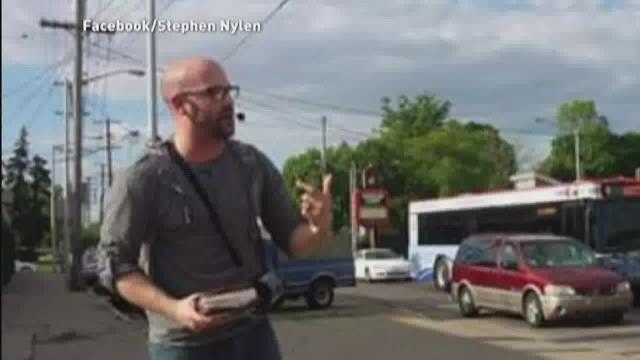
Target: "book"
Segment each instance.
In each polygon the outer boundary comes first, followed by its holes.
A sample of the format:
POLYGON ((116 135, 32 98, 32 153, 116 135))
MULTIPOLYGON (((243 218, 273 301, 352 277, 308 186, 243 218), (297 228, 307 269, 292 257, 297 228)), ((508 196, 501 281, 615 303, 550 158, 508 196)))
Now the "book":
POLYGON ((248 308, 258 301, 258 294, 254 288, 248 288, 246 289, 238 290, 220 293, 205 293, 197 299, 196 304, 198 311, 205 313, 242 310, 248 308))

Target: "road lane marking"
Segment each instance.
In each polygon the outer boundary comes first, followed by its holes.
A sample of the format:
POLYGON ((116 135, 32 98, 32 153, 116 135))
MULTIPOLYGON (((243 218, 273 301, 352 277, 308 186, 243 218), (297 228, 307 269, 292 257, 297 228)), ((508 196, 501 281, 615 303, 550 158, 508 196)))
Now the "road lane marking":
MULTIPOLYGON (((587 342, 578 341, 565 343, 556 341, 558 338, 557 334, 545 334, 545 329, 536 330, 528 329, 510 329, 483 319, 467 319, 438 321, 406 314, 391 317, 391 321, 409 326, 428 329, 449 335, 473 339, 504 348, 538 354, 549 359, 576 359, 585 360, 592 359, 629 359, 619 354, 626 352, 638 351, 640 348, 626 344, 595 342, 591 341, 587 342)), ((576 338, 576 333, 571 336, 576 338)))

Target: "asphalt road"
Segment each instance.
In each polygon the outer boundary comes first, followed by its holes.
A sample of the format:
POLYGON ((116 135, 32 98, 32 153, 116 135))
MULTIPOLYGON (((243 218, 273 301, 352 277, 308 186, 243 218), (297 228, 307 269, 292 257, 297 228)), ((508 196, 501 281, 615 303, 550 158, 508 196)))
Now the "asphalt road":
MULTIPOLYGON (((533 331, 520 318, 493 314, 474 319, 463 319, 446 295, 413 283, 386 283, 382 284, 361 284, 354 288, 339 289, 334 305, 331 309, 315 311, 308 310, 302 301, 287 304, 272 317, 285 359, 323 360, 330 359, 402 360, 407 359, 564 359, 597 360, 640 358, 640 311, 636 310, 619 326, 568 324, 533 331)), ((145 324, 140 321, 119 321, 106 306, 90 295, 66 292, 59 275, 26 274, 16 277, 15 285, 3 290, 2 307, 3 359, 65 360, 86 358, 94 360, 131 359, 146 359, 145 336, 145 324), (8 356, 17 353, 10 351, 4 345, 19 345, 24 341, 27 347, 31 344, 31 355, 27 357, 8 356)))
POLYGON ((640 308, 636 308, 627 314, 624 323, 617 325, 610 325, 595 321, 567 322, 556 323, 542 329, 531 329, 520 317, 502 314, 486 313, 475 319, 462 318, 456 305, 452 303, 447 295, 422 284, 401 282, 395 283, 358 284, 356 288, 341 289, 340 296, 348 298, 362 298, 394 308, 407 310, 403 316, 391 315, 391 321, 422 330, 430 330, 443 335, 455 336, 460 344, 470 340, 518 352, 518 358, 524 355, 538 356, 550 359, 617 359, 640 358, 640 308))
POLYGON ((436 331, 430 329, 420 328, 394 321, 394 317, 406 316, 406 312, 367 298, 339 294, 333 307, 327 310, 309 311, 302 301, 286 305, 272 317, 285 359, 325 360, 330 359, 402 360, 421 359, 479 359, 510 360, 515 359, 526 360, 539 358, 478 341, 436 331))

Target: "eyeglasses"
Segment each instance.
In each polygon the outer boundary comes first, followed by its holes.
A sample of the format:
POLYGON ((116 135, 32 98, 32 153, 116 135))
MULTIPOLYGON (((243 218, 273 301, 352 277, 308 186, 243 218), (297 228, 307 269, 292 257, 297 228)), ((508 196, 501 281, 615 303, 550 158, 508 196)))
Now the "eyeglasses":
POLYGON ((221 101, 225 99, 229 95, 234 99, 239 96, 239 86, 233 85, 226 86, 222 86, 214 85, 201 90, 193 91, 189 91, 181 93, 181 95, 204 95, 209 97, 217 101, 221 101))

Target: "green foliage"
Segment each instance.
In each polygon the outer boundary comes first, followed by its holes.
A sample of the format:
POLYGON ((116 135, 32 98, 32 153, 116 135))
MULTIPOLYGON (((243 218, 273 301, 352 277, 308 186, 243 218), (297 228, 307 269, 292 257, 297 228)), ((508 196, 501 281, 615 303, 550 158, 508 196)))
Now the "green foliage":
MULTIPOLYGON (((327 150, 328 171, 333 174, 334 216, 336 229, 348 225, 350 220, 349 171, 352 164, 359 170, 372 166, 377 173, 380 185, 391 193, 392 201, 391 224, 402 234, 406 233, 407 205, 410 199, 432 197, 504 186, 516 169, 515 152, 513 147, 501 138, 495 129, 487 125, 460 122, 449 118, 451 103, 423 93, 412 100, 403 95, 399 97, 395 106, 389 98, 383 98, 383 118, 381 122, 381 136, 363 141, 353 148, 345 144, 327 150)), ((316 149, 309 149, 305 153, 289 158, 284 165, 284 176, 291 195, 297 197, 294 187, 296 177, 320 185, 320 152, 316 149)), ((359 177, 356 184, 362 185, 359 177)))
POLYGON ((82 231, 82 240, 85 247, 94 246, 98 244, 100 237, 100 223, 92 223, 86 227, 82 231))
POLYGON ((13 196, 12 211, 12 221, 11 225, 15 232, 19 246, 32 250, 41 245, 48 242, 49 230, 49 189, 51 181, 48 168, 46 169, 47 161, 36 154, 31 160, 29 156, 29 145, 27 129, 22 127, 19 138, 16 142, 12 157, 8 161, 4 169, 3 179, 6 189, 12 192, 13 196))
MULTIPOLYGON (((640 164, 640 133, 630 133, 619 135, 612 133, 608 126, 608 121, 603 115, 599 114, 593 101, 577 100, 560 105, 557 114, 559 127, 579 132, 581 172, 583 177, 633 176, 635 170, 640 164)), ((573 181, 575 177, 575 136, 571 134, 559 136, 553 140, 551 153, 540 166, 540 171, 548 174, 553 177, 563 181, 573 181)))

